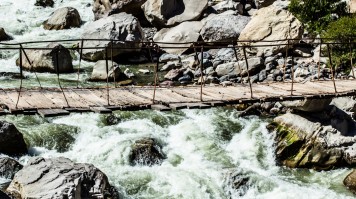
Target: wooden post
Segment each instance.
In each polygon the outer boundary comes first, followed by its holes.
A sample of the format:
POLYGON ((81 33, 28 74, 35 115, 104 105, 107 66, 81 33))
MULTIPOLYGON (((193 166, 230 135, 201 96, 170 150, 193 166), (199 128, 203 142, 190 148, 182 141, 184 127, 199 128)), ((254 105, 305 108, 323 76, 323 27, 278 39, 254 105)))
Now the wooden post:
POLYGON ((111 68, 112 68, 114 77, 113 76, 114 82, 114 87, 117 88, 116 77, 116 69, 114 68, 113 55, 113 41, 111 38, 111 53, 110 51, 111 55, 111 63, 112 61, 111 68))
POLYGON ((57 48, 56 51, 56 68, 58 83, 63 95, 67 105, 67 107, 70 107, 67 99, 62 87, 60 82, 59 67, 59 50, 61 49, 57 48))
POLYGON ((241 80, 240 83, 242 84, 243 83, 242 80, 242 72, 241 67, 239 63, 238 57, 236 49, 236 47, 233 43, 233 48, 236 60, 237 64, 238 64, 238 68, 240 72, 240 76, 241 80))
POLYGON ((81 63, 83 51, 84 40, 82 38, 81 42, 80 51, 79 64, 77 74, 77 88, 79 88, 80 75, 81 63))
MULTIPOLYGON (((244 55, 246 66, 247 72, 249 85, 250 89, 250 94, 252 99, 253 97, 253 95, 252 84, 250 80, 249 69, 247 57, 246 53, 246 49, 244 48, 246 48, 244 45, 243 50, 244 55)), ((240 73, 242 72, 241 70, 240 73)))
POLYGON ((158 75, 157 73, 159 65, 159 52, 160 50, 158 44, 156 47, 157 52, 157 56, 156 65, 154 69, 154 89, 152 103, 155 104, 155 99, 156 91, 157 83, 158 75))
POLYGON ((294 87, 294 55, 293 52, 291 57, 292 59, 292 69, 291 67, 292 76, 291 91, 291 95, 293 95, 294 87))
POLYGON ((353 61, 352 46, 351 39, 349 39, 349 43, 350 53, 350 58, 351 70, 354 78, 355 80, 355 74, 353 65, 353 61))
POLYGON ((285 82, 285 78, 286 68, 286 62, 288 55, 289 43, 290 43, 289 39, 287 39, 287 43, 286 54, 284 62, 284 65, 283 69, 284 67, 283 76, 283 82, 285 82))
POLYGON ((334 74, 332 61, 331 56, 331 54, 330 49, 331 51, 329 44, 327 44, 327 47, 329 59, 330 66, 332 78, 333 83, 334 87, 335 93, 337 93, 337 91, 336 87, 334 74))
POLYGON ((322 39, 320 39, 319 53, 318 64, 318 81, 320 81, 320 65, 321 65, 320 61, 321 57, 322 45, 322 39))
POLYGON ((105 48, 105 55, 106 69, 107 79, 106 77, 106 82, 107 98, 107 103, 108 107, 110 105, 110 101, 109 88, 109 73, 108 62, 108 58, 107 45, 105 48))
POLYGON ((20 69, 20 74, 21 78, 20 81, 20 85, 19 89, 18 96, 16 104, 16 110, 18 107, 18 105, 20 98, 22 88, 23 80, 23 70, 22 55, 22 46, 20 45, 19 51, 20 55, 19 53, 20 69))
POLYGON ((204 58, 203 54, 204 50, 204 46, 202 44, 201 49, 201 56, 200 65, 201 79, 201 83, 200 87, 201 85, 200 92, 200 101, 203 101, 203 96, 202 98, 203 92, 203 84, 204 80, 203 73, 203 56, 204 58))

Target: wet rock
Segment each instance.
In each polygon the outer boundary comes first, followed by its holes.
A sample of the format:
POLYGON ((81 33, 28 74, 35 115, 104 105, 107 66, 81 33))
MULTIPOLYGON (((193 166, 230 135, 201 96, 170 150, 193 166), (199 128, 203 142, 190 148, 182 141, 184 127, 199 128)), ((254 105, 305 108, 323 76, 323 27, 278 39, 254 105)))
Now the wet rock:
POLYGON ((106 81, 108 77, 109 82, 110 81, 112 81, 115 79, 116 81, 119 80, 121 72, 121 71, 117 63, 113 62, 108 60, 108 73, 106 70, 106 60, 101 60, 97 61, 93 68, 93 69, 90 80, 97 81, 106 81))
POLYGON ((306 112, 317 112, 322 111, 328 108, 332 100, 331 98, 327 99, 309 99, 303 100, 287 101, 281 102, 283 106, 289 108, 306 112))
POLYGON ((173 69, 169 71, 164 77, 166 79, 174 81, 179 79, 180 76, 181 78, 183 71, 179 69, 173 69))
POLYGON ((275 118, 274 121, 277 125, 276 136, 276 156, 278 161, 284 165, 293 168, 309 168, 319 170, 326 170, 343 167, 350 167, 356 163, 356 155, 354 151, 356 144, 356 126, 354 121, 346 113, 334 107, 325 111, 317 113, 300 113, 296 114, 288 113, 275 118))
POLYGON ((161 164, 164 159, 165 159, 165 155, 163 153, 161 148, 162 148, 156 140, 152 138, 142 138, 144 139, 137 140, 132 146, 132 148, 129 157, 130 163, 133 165, 137 165, 152 166, 156 164, 161 164))
POLYGON ((53 7, 54 3, 54 1, 52 0, 36 0, 35 4, 33 5, 37 6, 48 7, 53 7))
POLYGON ((205 42, 223 42, 221 41, 229 42, 237 40, 241 32, 250 20, 250 18, 245 16, 239 15, 230 15, 226 14, 222 13, 224 14, 219 14, 214 16, 210 18, 204 23, 203 28, 202 28, 200 33, 202 37, 205 42))
POLYGON ((91 164, 79 163, 75 163, 68 159, 62 157, 49 159, 45 159, 41 157, 35 157, 30 159, 27 165, 17 173, 7 190, 11 194, 16 194, 23 198, 105 198, 113 196, 112 187, 109 183, 107 176, 101 171, 91 164))
POLYGON ((111 114, 106 117, 105 118, 105 124, 109 126, 116 125, 121 121, 120 118, 117 117, 113 114, 111 114))
POLYGON ((4 41, 9 40, 12 38, 5 32, 4 28, 0 27, 0 41, 4 41))
POLYGON ((147 0, 142 6, 142 8, 148 21, 158 28, 174 26, 185 21, 192 21, 196 20, 201 16, 203 12, 207 7, 208 0, 193 1, 189 0, 174 0, 170 1, 162 0, 147 0))
POLYGON ((22 135, 15 126, 14 124, 6 122, 7 121, 0 121, 0 153, 1 153, 12 156, 17 155, 22 155, 27 153, 27 146, 22 135))
POLYGON ((96 20, 107 17, 107 16, 123 12, 134 15, 136 17, 140 18, 144 18, 143 12, 141 9, 142 4, 147 0, 94 0, 93 9, 92 9, 96 20))
POLYGON ((64 7, 58 9, 54 12, 51 14, 50 18, 43 23, 43 25, 44 29, 51 30, 57 30, 68 29, 76 27, 80 27, 81 23, 81 18, 78 11, 74 8, 70 7, 64 7))
MULTIPOLYGON (((202 27, 202 23, 198 21, 193 21, 195 22, 185 22, 171 28, 164 28, 160 30, 160 31, 156 33, 153 39, 156 42, 179 43, 194 42, 197 42, 200 36, 199 33, 202 27)), ((164 48, 166 47, 170 47, 173 45, 171 44, 166 44, 158 43, 158 45, 162 47, 164 51, 171 54, 175 54, 180 55, 184 53, 188 48, 192 46, 192 44, 176 44, 173 46, 178 47, 182 47, 180 48, 164 48)))
MULTIPOLYGON (((39 72, 46 72, 57 73, 55 72, 64 73, 68 73, 73 71, 72 57, 69 50, 60 44, 56 43, 51 43, 45 47, 52 49, 46 50, 25 50, 26 53, 31 63, 28 62, 24 53, 22 53, 22 65, 24 70, 34 71, 39 72), (58 55, 58 65, 57 62, 57 53, 58 55)), ((20 66, 20 61, 18 58, 15 65, 20 66)))
POLYGON ((239 117, 243 117, 253 115, 257 115, 257 116, 261 115, 261 104, 259 103, 255 103, 253 104, 247 108, 242 112, 239 115, 239 117))
POLYGON ((8 179, 13 179, 15 174, 20 170, 24 167, 23 166, 15 160, 11 158, 7 157, 0 157, 0 177, 8 179))
POLYGON ((234 196, 236 197, 237 196, 242 197, 247 191, 252 184, 249 176, 238 171, 230 171, 229 173, 228 171, 224 178, 224 189, 226 193, 232 197, 234 196))
MULTIPOLYGON (((129 14, 123 13, 118 13, 105 18, 100 19, 91 23, 84 28, 83 33, 81 37, 87 39, 108 39, 107 41, 87 40, 84 43, 84 47, 88 46, 93 47, 99 46, 102 47, 106 46, 110 49, 113 47, 113 55, 109 49, 107 58, 115 57, 121 55, 129 53, 140 52, 141 50, 141 46, 140 41, 144 40, 144 35, 141 28, 139 21, 133 16, 129 14), (110 39, 117 40, 112 42, 111 43, 110 39), (125 42, 127 41, 135 41, 133 42, 125 42)), ((83 59, 91 61, 96 61, 105 59, 105 49, 101 48, 99 49, 83 49, 83 59)))
POLYGON ((250 53, 258 54, 268 56, 281 52, 285 52, 287 45, 281 45, 286 43, 284 41, 272 42, 261 42, 259 41, 273 40, 296 39, 301 39, 303 32, 302 23, 289 12, 280 8, 278 8, 272 5, 258 10, 252 18, 251 20, 242 31, 239 37, 239 40, 250 41, 257 41, 255 42, 246 42, 246 44, 251 45, 280 45, 280 46, 252 48, 250 51, 250 53))
POLYGON ((343 183, 349 190, 355 194, 356 194, 356 170, 353 170, 352 172, 347 175, 343 181, 343 183))

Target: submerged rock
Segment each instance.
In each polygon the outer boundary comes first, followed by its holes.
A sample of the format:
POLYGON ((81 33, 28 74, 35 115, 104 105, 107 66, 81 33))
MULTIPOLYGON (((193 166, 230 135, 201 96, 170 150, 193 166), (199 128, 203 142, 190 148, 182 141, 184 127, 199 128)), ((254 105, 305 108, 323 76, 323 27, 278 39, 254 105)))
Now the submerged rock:
POLYGON ((277 127, 276 130, 276 156, 279 162, 291 168, 310 168, 318 170, 326 170, 341 167, 350 167, 356 163, 356 153, 354 152, 356 147, 356 124, 349 115, 335 107, 330 107, 328 110, 316 113, 304 113, 295 114, 289 113, 275 118, 274 122, 277 127))
MULTIPOLYGON (((25 50, 26 54, 28 57, 31 63, 29 63, 24 53, 22 53, 22 65, 25 70, 40 72, 50 72, 54 73, 58 71, 60 73, 65 73, 72 72, 73 70, 72 57, 69 50, 60 44, 56 43, 51 43, 45 47, 51 49, 41 50, 36 49, 34 50, 25 50), (57 63, 57 53, 58 55, 58 66, 57 63)), ((15 65, 20 66, 20 61, 18 58, 15 65)))
POLYGON ((132 146, 132 148, 129 157, 130 163, 133 165, 139 165, 152 166, 156 164, 161 164, 165 156, 163 153, 161 148, 162 148, 156 140, 152 138, 142 138, 144 139, 137 140, 132 146))
POLYGON ((343 182, 343 183, 349 190, 355 194, 356 194, 356 170, 353 170, 351 173, 346 176, 343 182))
POLYGON ((229 171, 225 176, 224 185, 224 189, 227 194, 230 195, 231 198, 238 197, 236 196, 240 197, 244 195, 251 185, 251 181, 249 177, 246 175, 238 171, 229 171))
POLYGON ((33 5, 37 6, 48 7, 53 7, 54 3, 54 1, 52 0, 36 0, 35 4, 33 5))
POLYGON ((0 121, 0 153, 1 153, 9 155, 22 155, 27 153, 27 147, 22 134, 17 129, 14 124, 6 122, 7 121, 0 121))
POLYGON ((0 177, 2 177, 8 179, 13 179, 16 173, 23 168, 23 166, 15 160, 11 158, 7 157, 1 157, 0 160, 0 177))
POLYGON ((113 198, 112 186, 109 183, 107 176, 101 171, 91 164, 79 163, 75 163, 68 159, 62 157, 49 159, 45 159, 41 157, 34 157, 29 160, 27 165, 17 173, 7 190, 11 194, 17 195, 23 198, 74 198, 78 199, 85 198, 97 199, 102 198, 113 198))
POLYGON ((56 11, 51 14, 50 18, 43 23, 43 25, 44 29, 51 30, 56 30, 69 29, 75 27, 80 27, 81 23, 81 18, 78 11, 74 8, 70 7, 64 7, 56 10, 56 11))

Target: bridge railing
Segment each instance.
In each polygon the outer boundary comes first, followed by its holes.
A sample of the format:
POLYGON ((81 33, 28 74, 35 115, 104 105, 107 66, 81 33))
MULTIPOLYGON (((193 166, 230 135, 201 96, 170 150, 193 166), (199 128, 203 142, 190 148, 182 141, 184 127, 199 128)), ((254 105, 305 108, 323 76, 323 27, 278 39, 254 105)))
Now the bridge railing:
MULTIPOLYGON (((165 42, 143 41, 136 42, 134 41, 124 41, 109 39, 79 39, 59 40, 35 41, 16 43, 0 43, 0 51, 19 51, 19 57, 20 85, 18 89, 18 96, 17 105, 20 98, 21 91, 23 88, 23 73, 24 69, 23 64, 23 55, 25 59, 31 66, 33 62, 27 54, 25 50, 54 50, 54 48, 38 46, 42 44, 55 43, 77 42, 78 46, 74 48, 79 52, 79 62, 77 70, 77 83, 76 88, 79 88, 81 68, 83 57, 83 50, 87 49, 98 50, 104 50, 104 59, 106 62, 106 83, 105 87, 107 95, 107 102, 110 106, 110 89, 118 87, 114 78, 114 85, 110 85, 109 76, 109 60, 114 61, 113 57, 107 54, 113 55, 113 50, 136 49, 145 49, 148 51, 149 61, 154 67, 153 74, 153 84, 152 103, 156 103, 156 90, 158 86, 163 87, 159 83, 158 71, 161 63, 159 59, 162 51, 169 49, 185 49, 195 53, 194 57, 198 61, 200 70, 200 100, 204 102, 203 95, 203 89, 205 84, 203 71, 204 67, 203 62, 204 56, 203 51, 213 49, 229 48, 233 50, 236 61, 244 60, 247 73, 247 81, 250 91, 250 97, 253 98, 253 85, 250 78, 248 58, 249 50, 255 48, 277 47, 286 46, 284 54, 283 75, 283 82, 291 82, 290 95, 293 95, 294 87, 294 55, 293 50, 295 46, 312 45, 319 45, 318 75, 317 81, 320 81, 321 63, 320 59, 322 51, 322 46, 326 47, 327 55, 331 72, 331 79, 336 94, 337 88, 335 82, 335 71, 336 67, 333 63, 331 50, 335 46, 349 46, 350 52, 350 59, 352 75, 355 80, 353 60, 352 53, 356 43, 356 38, 342 39, 344 40, 329 38, 319 38, 317 39, 304 39, 308 42, 303 42, 299 39, 270 40, 260 41, 242 41, 220 42, 186 42, 181 43, 165 42), (132 44, 140 44, 140 47, 116 47, 112 45, 96 46, 86 46, 85 41, 94 41, 117 42, 132 44), (285 78, 286 68, 286 61, 289 56, 292 60, 291 80, 287 81, 285 78), (201 56, 199 62, 198 53, 199 51, 201 56)), ((69 108, 69 105, 65 93, 63 89, 73 87, 63 87, 61 83, 59 68, 59 55, 60 49, 55 50, 55 62, 58 85, 63 94, 69 108)), ((33 72, 41 90, 43 86, 35 70, 33 72)), ((242 77, 243 79, 242 70, 238 63, 240 73, 241 83, 243 84, 242 77)), ((103 86, 95 88, 103 88, 103 86)))

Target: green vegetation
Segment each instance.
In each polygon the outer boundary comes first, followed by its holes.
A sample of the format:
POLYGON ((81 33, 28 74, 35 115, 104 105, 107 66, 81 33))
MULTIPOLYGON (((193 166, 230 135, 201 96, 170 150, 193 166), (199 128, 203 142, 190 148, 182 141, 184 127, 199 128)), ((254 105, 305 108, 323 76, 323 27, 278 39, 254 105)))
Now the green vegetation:
POLYGON ((311 33, 319 33, 327 27, 329 23, 333 21, 333 13, 340 17, 347 15, 347 7, 346 3, 339 0, 291 0, 291 2, 288 9, 304 24, 306 25, 307 30, 311 33))

